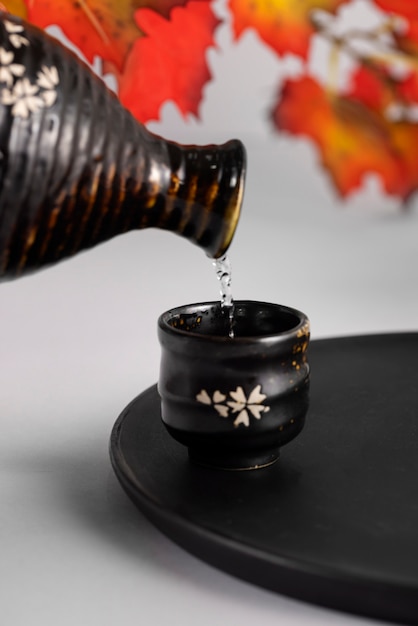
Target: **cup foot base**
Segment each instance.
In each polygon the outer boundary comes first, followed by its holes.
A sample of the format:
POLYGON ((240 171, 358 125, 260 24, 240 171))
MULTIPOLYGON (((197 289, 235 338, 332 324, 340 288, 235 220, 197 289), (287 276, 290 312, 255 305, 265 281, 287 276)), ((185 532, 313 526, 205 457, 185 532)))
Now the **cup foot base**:
POLYGON ((279 458, 280 451, 277 447, 265 450, 257 451, 246 450, 245 452, 229 452, 215 453, 209 450, 195 447, 188 447, 190 461, 199 465, 216 469, 234 471, 247 471, 261 469, 276 463, 279 458))

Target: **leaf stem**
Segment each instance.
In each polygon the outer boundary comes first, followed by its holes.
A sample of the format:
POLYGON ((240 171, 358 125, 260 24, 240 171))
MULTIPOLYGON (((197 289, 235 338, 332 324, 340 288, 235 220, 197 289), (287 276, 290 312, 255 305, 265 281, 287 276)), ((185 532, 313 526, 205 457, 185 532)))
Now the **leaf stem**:
POLYGON ((89 20, 93 27, 106 45, 110 44, 109 38, 95 15, 88 5, 86 0, 78 0, 78 3, 81 9, 85 14, 88 20, 89 20))

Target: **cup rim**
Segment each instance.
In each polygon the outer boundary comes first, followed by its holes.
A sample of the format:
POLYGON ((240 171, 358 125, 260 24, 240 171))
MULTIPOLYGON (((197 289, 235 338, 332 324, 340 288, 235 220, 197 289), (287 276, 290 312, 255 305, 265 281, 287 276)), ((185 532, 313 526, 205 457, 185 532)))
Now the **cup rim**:
POLYGON ((168 321, 171 318, 182 313, 192 313, 203 307, 212 307, 215 305, 220 305, 220 300, 181 305, 170 309, 160 315, 158 319, 158 326, 163 332, 176 337, 184 337, 189 339, 209 343, 220 343, 235 346, 257 342, 264 342, 285 340, 298 334, 298 332, 304 330, 303 334, 308 334, 310 331, 310 324, 308 316, 300 310, 281 304, 255 300, 234 300, 235 306, 241 306, 258 305, 280 309, 284 312, 293 315, 299 319, 299 323, 287 330, 274 333, 254 335, 236 336, 232 339, 227 335, 202 334, 191 330, 182 330, 181 328, 170 325, 168 321))

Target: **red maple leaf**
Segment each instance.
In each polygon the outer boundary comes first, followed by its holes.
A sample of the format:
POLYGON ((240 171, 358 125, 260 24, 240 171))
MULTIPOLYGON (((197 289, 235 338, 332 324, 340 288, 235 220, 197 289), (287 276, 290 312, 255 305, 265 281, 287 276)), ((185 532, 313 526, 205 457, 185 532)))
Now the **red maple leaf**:
POLYGON ((116 76, 121 101, 141 121, 157 119, 160 106, 166 99, 174 100, 183 114, 192 113, 197 115, 204 85, 211 78, 205 57, 208 46, 214 45, 213 34, 219 22, 211 10, 211 0, 70 0, 6 0, 6 9, 42 28, 57 24, 71 41, 91 63, 97 55, 103 62, 103 70, 116 76))
MULTIPOLYGON (((294 134, 311 138, 319 151, 322 164, 329 173, 339 193, 344 197, 361 186, 366 173, 376 173, 380 175, 384 187, 387 192, 407 200, 418 187, 418 125, 404 121, 392 123, 379 108, 385 106, 387 95, 383 85, 381 95, 375 92, 372 109, 359 99, 360 91, 353 90, 353 94, 340 95, 329 93, 315 80, 306 76, 297 80, 290 80, 285 83, 278 102, 273 111, 273 122, 277 128, 294 134)), ((357 84, 361 82, 365 79, 364 74, 362 79, 358 77, 357 84)))
POLYGON ((26 0, 27 16, 22 15, 22 10, 16 13, 11 5, 16 4, 17 0, 9 0, 8 10, 28 19, 32 23, 42 28, 52 25, 59 25, 70 41, 76 45, 85 56, 89 62, 93 62, 95 56, 99 56, 122 71, 125 60, 133 43, 143 34, 136 24, 134 16, 137 9, 144 6, 150 7, 163 15, 167 15, 173 6, 186 4, 186 0, 26 0))
POLYGON ((28 21, 42 28, 58 24, 71 42, 75 44, 85 56, 89 62, 93 62, 96 55, 111 62, 121 70, 129 49, 137 37, 142 35, 133 20, 133 11, 130 0, 79 0, 75 1, 61 0, 27 0, 28 21))
POLYGON ((198 109, 202 96, 202 89, 211 77, 206 58, 206 52, 209 46, 214 46, 213 34, 220 21, 214 16, 209 3, 197 0, 189 2, 186 7, 176 7, 171 12, 169 20, 148 9, 141 9, 136 12, 137 26, 146 35, 136 40, 127 59, 123 74, 119 76, 119 95, 122 102, 140 121, 158 119, 160 106, 169 99, 176 103, 183 115, 190 113, 198 115, 198 109))

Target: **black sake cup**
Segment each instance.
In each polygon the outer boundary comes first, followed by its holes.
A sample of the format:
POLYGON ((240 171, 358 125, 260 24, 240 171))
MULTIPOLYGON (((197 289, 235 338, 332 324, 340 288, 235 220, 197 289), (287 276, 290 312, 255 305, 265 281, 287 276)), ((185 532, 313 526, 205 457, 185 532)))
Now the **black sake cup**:
POLYGON ((292 440, 302 430, 309 403, 309 366, 307 360, 307 350, 309 342, 309 321, 305 314, 289 307, 256 301, 236 301, 234 315, 234 338, 229 338, 229 315, 217 302, 186 305, 164 312, 158 320, 158 331, 162 352, 158 389, 161 399, 162 420, 170 434, 179 442, 188 447, 190 459, 200 464, 221 469, 255 469, 270 465, 278 459, 280 447, 292 440))

